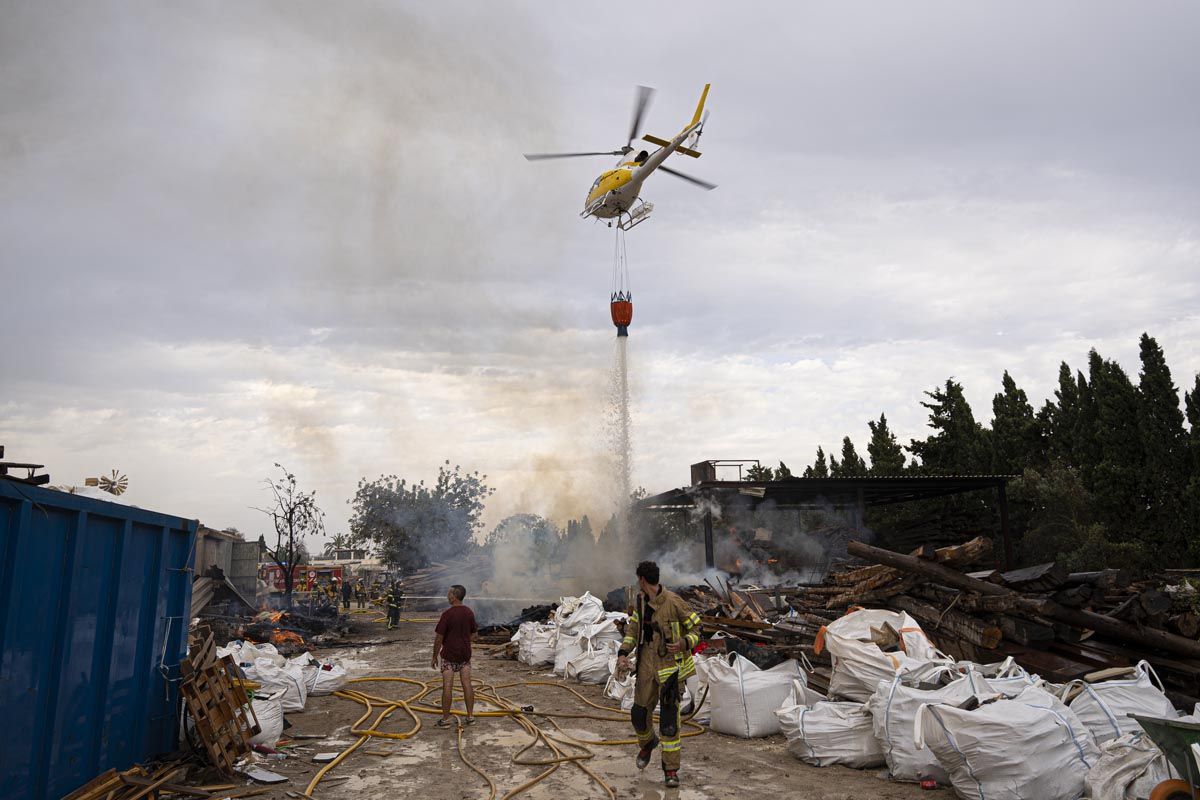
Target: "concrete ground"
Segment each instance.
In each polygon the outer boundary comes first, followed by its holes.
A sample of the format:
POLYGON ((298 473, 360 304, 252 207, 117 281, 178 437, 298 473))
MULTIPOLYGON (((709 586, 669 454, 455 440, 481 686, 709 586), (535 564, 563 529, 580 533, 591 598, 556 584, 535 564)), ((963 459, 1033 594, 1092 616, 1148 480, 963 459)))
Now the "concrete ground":
MULTIPOLYGON (((634 768, 635 746, 593 746, 595 757, 585 762, 612 787, 617 798, 697 800, 701 798, 788 798, 792 800, 848 800, 861 798, 943 800, 954 796, 950 790, 923 791, 915 785, 888 782, 882 770, 858 771, 840 767, 812 768, 788 754, 783 736, 746 740, 707 732, 684 740, 680 790, 665 790, 657 756, 643 773, 634 768)), ((415 796, 435 800, 490 797, 485 780, 465 766, 457 753, 457 732, 434 728, 438 716, 420 713, 422 728, 414 737, 403 740, 372 739, 331 770, 312 795, 318 800, 359 800, 363 798, 415 796)), ((288 715, 293 726, 284 733, 326 735, 325 740, 296 740, 289 759, 263 761, 261 765, 291 779, 273 788, 268 797, 288 800, 286 792, 302 792, 320 767, 312 762, 315 754, 341 751, 358 741, 349 728, 365 711, 363 705, 338 697, 311 697, 304 712, 288 715)), ((356 634, 364 640, 383 638, 386 643, 316 652, 318 658, 343 658, 360 675, 409 678, 426 681, 440 678, 429 666, 433 637, 432 622, 405 623, 390 633, 370 615, 354 615, 356 634)), ((533 738, 511 718, 482 718, 463 732, 463 754, 496 782, 498 799, 547 769, 513 764, 512 759, 533 738)), ((565 764, 539 783, 517 796, 531 800, 607 798, 606 792, 575 765, 565 764)), ((515 704, 548 711, 605 715, 554 686, 515 686, 497 691, 515 704)), ((563 684, 544 669, 532 669, 513 660, 494 657, 478 648, 474 658, 475 677, 490 686, 540 680, 563 684)), ((614 708, 621 721, 557 718, 566 734, 582 740, 623 739, 632 735, 626 716, 614 708)), ((408 698, 417 690, 406 684, 379 681, 351 685, 368 693, 387 698, 408 698)), ((385 731, 407 731, 414 723, 399 710, 379 728, 385 731)), ((594 702, 613 708, 599 686, 569 684, 594 702)), ((525 754, 534 759, 551 755, 544 746, 525 754)), ((530 714, 529 719, 552 731, 544 719, 530 714)))

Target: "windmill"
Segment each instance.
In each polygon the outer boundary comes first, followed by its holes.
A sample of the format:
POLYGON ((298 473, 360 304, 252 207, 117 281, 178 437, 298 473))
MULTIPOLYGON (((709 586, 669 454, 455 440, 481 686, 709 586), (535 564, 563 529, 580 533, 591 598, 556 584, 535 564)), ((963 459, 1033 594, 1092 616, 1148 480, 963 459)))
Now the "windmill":
POLYGON ((119 496, 125 492, 128 487, 128 477, 114 469, 110 475, 106 475, 95 478, 89 478, 85 479, 85 485, 88 486, 96 487, 115 496, 119 496))

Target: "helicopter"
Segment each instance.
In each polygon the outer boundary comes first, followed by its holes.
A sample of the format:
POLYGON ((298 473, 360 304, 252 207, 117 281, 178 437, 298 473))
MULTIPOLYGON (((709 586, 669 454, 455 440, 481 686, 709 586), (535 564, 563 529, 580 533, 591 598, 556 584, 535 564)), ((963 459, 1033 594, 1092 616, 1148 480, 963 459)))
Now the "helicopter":
POLYGON ((705 84, 693 117, 683 129, 670 140, 647 134, 640 139, 658 147, 652 152, 643 149, 636 153, 632 143, 638 136, 645 111, 654 91, 650 87, 638 86, 626 145, 615 151, 524 154, 528 161, 597 156, 622 156, 615 167, 600 174, 591 186, 580 216, 607 220, 610 227, 614 218, 620 230, 627 230, 646 220, 653 209, 653 205, 639 198, 643 183, 656 169, 708 190, 715 189, 715 185, 665 166, 663 162, 673 153, 699 158, 698 144, 708 117, 704 107, 711 84, 705 84))

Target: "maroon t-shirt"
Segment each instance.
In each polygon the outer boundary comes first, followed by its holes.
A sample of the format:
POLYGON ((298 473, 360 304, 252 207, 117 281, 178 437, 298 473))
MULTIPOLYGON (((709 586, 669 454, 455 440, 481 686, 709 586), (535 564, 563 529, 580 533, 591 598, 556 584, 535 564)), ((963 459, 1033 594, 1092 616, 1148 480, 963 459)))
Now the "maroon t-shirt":
POLYGON ((443 660, 456 663, 465 663, 471 659, 471 634, 476 632, 477 628, 473 611, 465 605, 450 606, 442 613, 434 632, 443 636, 443 645, 440 655, 443 660))

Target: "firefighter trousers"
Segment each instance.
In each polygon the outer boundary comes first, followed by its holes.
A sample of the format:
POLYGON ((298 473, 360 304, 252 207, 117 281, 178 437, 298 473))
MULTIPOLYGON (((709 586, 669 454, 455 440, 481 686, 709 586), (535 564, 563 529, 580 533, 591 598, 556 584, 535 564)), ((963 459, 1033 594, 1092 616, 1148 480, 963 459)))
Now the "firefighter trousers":
POLYGON ((681 739, 680 700, 683 688, 679 678, 679 667, 674 665, 660 670, 655 670, 650 658, 638 661, 634 704, 631 710, 631 717, 640 747, 645 747, 654 742, 653 715, 656 704, 659 708, 659 726, 661 737, 663 770, 679 770, 681 758, 681 739))

